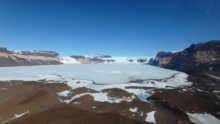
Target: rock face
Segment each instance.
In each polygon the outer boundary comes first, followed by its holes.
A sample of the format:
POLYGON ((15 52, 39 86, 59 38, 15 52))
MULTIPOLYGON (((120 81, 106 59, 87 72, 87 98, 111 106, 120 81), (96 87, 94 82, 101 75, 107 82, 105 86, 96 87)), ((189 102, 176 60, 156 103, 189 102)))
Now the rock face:
POLYGON ((46 65, 63 64, 59 61, 63 58, 60 57, 58 53, 51 51, 25 51, 15 50, 11 50, 4 48, 0 47, 0 67, 9 66, 18 66, 41 65, 46 65))
POLYGON ((162 51, 162 52, 157 53, 155 60, 154 59, 153 65, 161 66, 168 65, 166 64, 170 63, 171 60, 175 55, 176 54, 178 53, 166 52, 162 51))
POLYGON ((162 66, 164 66, 164 68, 176 70, 188 73, 192 73, 191 72, 194 68, 200 64, 207 63, 208 63, 219 60, 220 58, 220 41, 215 40, 204 43, 199 43, 193 44, 188 48, 184 49, 183 51, 174 53, 168 52, 160 52, 158 53, 154 62, 153 65, 162 66))

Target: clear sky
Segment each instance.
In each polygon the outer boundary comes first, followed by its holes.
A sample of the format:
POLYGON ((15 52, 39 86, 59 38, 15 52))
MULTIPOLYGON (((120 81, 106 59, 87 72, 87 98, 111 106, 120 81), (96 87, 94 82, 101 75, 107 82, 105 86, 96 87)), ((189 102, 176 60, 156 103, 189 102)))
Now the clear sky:
POLYGON ((153 56, 160 51, 168 51, 181 50, 187 47, 193 43, 204 42, 211 40, 220 40, 220 0, 0 0, 0 46, 9 48, 9 49, 32 50, 42 50, 55 51, 62 55, 80 55, 84 54, 88 55, 95 54, 105 54, 117 56, 153 56))

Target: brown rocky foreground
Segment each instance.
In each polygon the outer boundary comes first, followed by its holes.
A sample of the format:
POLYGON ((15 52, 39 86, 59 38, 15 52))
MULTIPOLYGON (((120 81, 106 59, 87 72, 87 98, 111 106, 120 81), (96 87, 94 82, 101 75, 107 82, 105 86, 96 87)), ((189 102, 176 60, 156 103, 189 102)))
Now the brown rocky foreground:
POLYGON ((100 123, 101 124, 125 124, 146 124, 146 122, 143 122, 132 119, 128 117, 126 117, 114 112, 102 113, 95 112, 91 111, 81 108, 75 106, 70 104, 61 103, 47 110, 45 110, 41 112, 35 113, 28 115, 25 116, 21 118, 19 118, 11 122, 11 124, 57 124, 73 124, 71 123, 78 124, 96 124, 100 123))
MULTIPOLYGON (((163 123, 174 124, 178 123, 185 124, 192 124, 189 119, 185 112, 186 111, 191 111, 200 112, 202 106, 197 106, 201 101, 198 96, 194 94, 192 95, 192 91, 189 90, 182 92, 183 88, 176 89, 170 90, 166 90, 154 89, 156 95, 154 95, 148 99, 152 101, 151 105, 150 103, 140 101, 136 96, 133 101, 129 102, 123 101, 119 103, 100 102, 94 100, 93 96, 89 95, 85 95, 78 98, 74 99, 68 104, 61 101, 69 98, 61 96, 56 93, 66 90, 70 90, 71 88, 64 83, 49 83, 43 80, 39 81, 5 81, 0 82, 0 122, 7 124, 70 124, 74 123, 87 124, 99 123, 116 124, 140 124, 149 123, 145 121, 147 114, 152 111, 156 111, 154 115, 156 123, 163 123), (132 109, 136 108, 136 111, 130 111, 131 107, 132 109), (165 100, 166 104, 161 103, 161 101, 165 100), (23 115, 17 118, 15 117, 19 115, 23 115), (171 107, 171 105, 175 106, 177 107, 171 107)), ((106 89, 101 92, 108 93, 109 96, 114 97, 129 97, 133 95, 121 89, 115 88, 111 89, 106 89)), ((98 92, 97 91, 83 87, 74 89, 69 93, 68 97, 74 96, 78 94, 91 92, 92 93, 98 92)), ((136 89, 139 87, 135 87, 136 89)))

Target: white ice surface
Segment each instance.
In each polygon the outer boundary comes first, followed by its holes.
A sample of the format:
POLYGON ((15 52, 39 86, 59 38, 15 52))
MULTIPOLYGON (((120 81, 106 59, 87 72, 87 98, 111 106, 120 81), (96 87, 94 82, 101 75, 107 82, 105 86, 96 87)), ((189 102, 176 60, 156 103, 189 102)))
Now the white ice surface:
POLYGON ((1 74, 0 80, 39 80, 42 76, 42 79, 46 79, 45 78, 49 79, 58 78, 55 76, 47 76, 50 75, 60 75, 64 78, 68 79, 72 79, 73 78, 79 80, 92 80, 96 82, 96 83, 109 84, 125 83, 129 81, 130 78, 135 79, 161 79, 169 77, 175 74, 181 74, 181 76, 177 78, 170 82, 168 82, 172 85, 176 83, 180 83, 178 82, 184 80, 187 76, 186 74, 176 71, 169 70, 152 66, 148 65, 136 64, 65 64, 61 65, 55 65, 35 66, 31 66, 9 67, 1 67, 0 70, 0 76, 1 74))
POLYGON ((209 114, 205 113, 204 114, 200 113, 192 113, 194 114, 188 113, 186 112, 189 117, 191 121, 197 124, 220 124, 220 120, 213 116, 209 114))
POLYGON ((152 123, 156 123, 154 115, 155 113, 155 111, 150 111, 152 112, 147 113, 147 117, 145 119, 146 122, 152 123))

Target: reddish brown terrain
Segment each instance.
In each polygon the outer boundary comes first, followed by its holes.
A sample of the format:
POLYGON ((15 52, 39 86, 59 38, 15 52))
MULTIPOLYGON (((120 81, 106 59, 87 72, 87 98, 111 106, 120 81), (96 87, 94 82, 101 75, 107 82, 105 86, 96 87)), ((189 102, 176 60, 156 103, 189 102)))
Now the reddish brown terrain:
MULTIPOLYGON (((70 87, 63 83, 46 83, 42 80, 40 81, 10 81, 0 82, 0 100, 1 98, 0 108, 1 122, 4 122, 6 124, 31 124, 29 123, 38 124, 59 124, 68 123, 66 124, 77 123, 87 124, 96 123, 107 123, 111 124, 115 123, 140 124, 145 123, 146 114, 152 111, 156 111, 155 115, 154 115, 157 123, 176 123, 187 124, 191 123, 187 115, 182 111, 182 113, 174 112, 174 110, 166 106, 161 105, 160 103, 150 104, 146 102, 141 101, 136 97, 133 101, 129 102, 114 103, 94 101, 94 98, 90 95, 85 95, 81 97, 74 99, 69 103, 63 103, 62 100, 69 99, 56 94, 60 92, 66 90, 70 90, 70 87), (137 108, 136 113, 129 110, 130 108, 137 108), (16 114, 19 115, 25 113, 22 117, 16 118, 16 114)), ((127 92, 121 89, 116 88, 112 89, 106 89, 101 92, 107 93, 113 98, 116 97, 120 98, 125 97, 132 97, 133 94, 127 92)), ((189 110, 184 104, 180 104, 177 99, 168 99, 171 94, 165 95, 168 93, 173 93, 168 90, 163 92, 165 93, 160 97, 156 94, 153 96, 162 99, 166 99, 169 103, 174 104, 180 107, 185 110, 189 110)), ((68 95, 68 97, 83 93, 95 93, 99 91, 97 91, 83 87, 72 90, 68 95)), ((193 100, 195 96, 188 100, 188 96, 182 98, 187 102, 198 102, 195 100, 193 100)), ((180 93, 175 96, 178 97, 183 97, 182 93, 180 93)), ((190 91, 186 91, 183 95, 190 94, 190 91)), ((197 108, 193 108, 192 110, 196 111, 197 108)), ((158 91, 155 89, 156 93, 158 91)))

